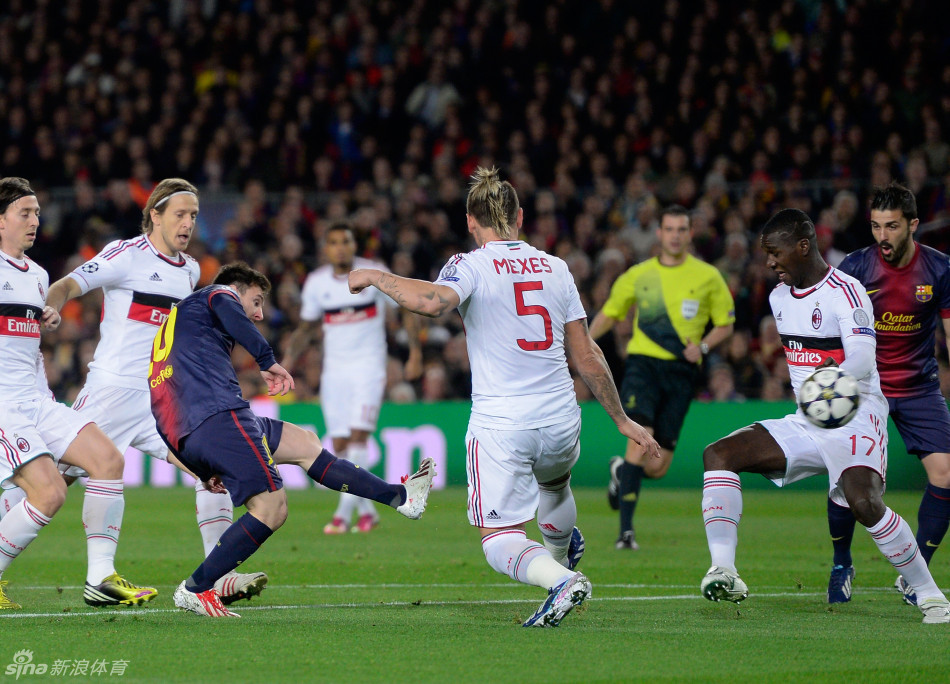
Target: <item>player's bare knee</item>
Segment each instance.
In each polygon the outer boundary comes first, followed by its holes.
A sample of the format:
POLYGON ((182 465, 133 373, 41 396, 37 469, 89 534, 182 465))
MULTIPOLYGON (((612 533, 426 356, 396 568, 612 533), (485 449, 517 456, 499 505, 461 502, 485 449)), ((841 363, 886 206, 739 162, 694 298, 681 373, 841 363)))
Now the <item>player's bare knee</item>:
POLYGON ((933 453, 923 458, 921 462, 926 471, 929 483, 934 486, 942 488, 950 488, 950 454, 942 453, 933 453))
POLYGON ((67 493, 67 488, 65 483, 60 477, 58 481, 54 480, 45 487, 28 492, 27 499, 31 505, 47 517, 52 517, 61 508, 65 501, 67 493))
POLYGON ((732 470, 728 450, 723 448, 720 440, 705 447, 703 454, 704 471, 723 470, 732 470))
POLYGON ((885 513, 885 506, 883 501, 877 493, 870 491, 852 493, 846 497, 852 512, 856 520, 865 527, 871 527, 878 523, 883 517, 885 513))
POLYGON ((670 468, 671 461, 665 459, 663 462, 649 462, 643 466, 643 475, 650 479, 658 479, 664 477, 670 468))
POLYGON ((267 492, 254 496, 246 502, 247 509, 253 516, 265 524, 273 531, 277 530, 286 520, 288 513, 286 494, 282 488, 272 492, 267 492))
POLYGON ((86 469, 92 479, 120 480, 123 476, 124 464, 124 456, 109 442, 111 448, 105 447, 92 457, 92 463, 86 469))
POLYGON ((286 497, 284 496, 279 499, 272 513, 271 521, 268 525, 271 529, 275 531, 283 525, 288 516, 288 509, 286 497))
POLYGON ((323 447, 324 448, 322 443, 318 436, 314 433, 306 430, 306 437, 310 450, 318 454, 322 451, 323 447))

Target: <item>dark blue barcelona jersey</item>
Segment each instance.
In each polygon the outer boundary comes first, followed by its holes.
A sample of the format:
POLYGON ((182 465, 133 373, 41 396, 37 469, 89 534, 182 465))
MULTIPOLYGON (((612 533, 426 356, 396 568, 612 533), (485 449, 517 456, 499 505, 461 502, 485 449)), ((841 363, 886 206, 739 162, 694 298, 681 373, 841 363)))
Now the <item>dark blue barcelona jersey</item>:
POLYGON ((857 278, 864 285, 873 304, 877 342, 877 362, 883 393, 888 397, 905 397, 925 393, 939 385, 938 366, 935 356, 935 330, 940 318, 950 318, 950 260, 946 254, 918 243, 913 259, 904 268, 895 268, 884 261, 876 244, 849 254, 837 268, 857 278))
POLYGON ((254 357, 263 371, 275 364, 275 356, 270 346, 246 314, 236 292, 227 286, 213 285, 197 291, 179 302, 172 310, 156 336, 153 346, 149 374, 152 411, 160 434, 177 453, 181 440, 212 415, 229 410, 249 407, 249 403, 243 399, 238 379, 231 360, 231 352, 236 341, 254 357))

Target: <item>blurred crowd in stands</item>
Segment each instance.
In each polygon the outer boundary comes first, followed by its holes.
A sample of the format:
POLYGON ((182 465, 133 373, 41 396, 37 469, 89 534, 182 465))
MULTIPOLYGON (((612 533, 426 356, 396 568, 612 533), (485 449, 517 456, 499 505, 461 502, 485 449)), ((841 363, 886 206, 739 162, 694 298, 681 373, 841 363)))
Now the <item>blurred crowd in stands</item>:
MULTIPOLYGON (((946 3, 920 0, 694 0, 167 0, 6 0, 0 8, 0 151, 3 175, 25 176, 39 189, 44 223, 31 255, 56 279, 115 239, 138 235, 142 208, 155 181, 172 176, 186 177, 202 190, 199 235, 190 248, 207 283, 221 263, 242 258, 268 274, 275 285, 264 329, 278 350, 298 321, 300 289, 307 272, 320 263, 321 236, 331 222, 348 219, 357 229, 363 255, 379 258, 400 274, 433 280, 449 255, 470 249, 464 215, 467 178, 477 165, 497 165, 517 189, 525 210, 524 239, 567 260, 590 315, 598 311, 619 273, 654 253, 658 209, 675 202, 690 209, 696 254, 721 269, 736 299, 736 333, 709 362, 701 397, 711 400, 782 399, 791 396, 782 347, 769 312, 768 295, 775 281, 757 247, 757 230, 778 207, 799 207, 815 219, 821 249, 831 263, 871 241, 865 204, 869 188, 898 179, 918 196, 922 241, 946 250, 950 228, 950 44, 939 26, 946 3)), ((401 378, 402 332, 393 324, 390 400, 431 401, 470 395, 467 358, 459 317, 455 313, 427 323, 424 333, 426 372, 412 385, 401 378)), ((59 398, 70 402, 82 380, 97 338, 100 302, 92 295, 68 305, 62 330, 44 342, 49 379, 59 398)), ((293 367, 299 400, 318 397, 320 358, 314 349, 293 367)), ((625 339, 619 335, 600 342, 618 373, 625 339)), ((253 361, 238 355, 249 394, 260 389, 253 361)))

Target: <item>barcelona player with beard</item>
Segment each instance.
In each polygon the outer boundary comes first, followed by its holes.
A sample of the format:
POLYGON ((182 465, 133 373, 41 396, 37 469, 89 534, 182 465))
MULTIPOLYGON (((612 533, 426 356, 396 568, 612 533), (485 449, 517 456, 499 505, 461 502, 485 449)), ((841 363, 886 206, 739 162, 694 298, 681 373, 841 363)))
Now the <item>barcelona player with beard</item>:
MULTIPOLYGON (((864 284, 873 305, 877 343, 876 357, 882 391, 888 402, 891 416, 908 452, 918 457, 929 479, 919 508, 916 538, 921 554, 928 564, 950 526, 950 411, 940 389, 938 366, 934 353, 936 328, 941 322, 950 346, 950 260, 946 254, 918 243, 914 237, 919 223, 915 198, 911 191, 895 182, 875 191, 871 200, 870 221, 875 244, 850 254, 838 267, 864 284)), ((855 520, 850 510, 828 500, 829 527, 834 547, 834 565, 828 587, 828 603, 849 602, 854 571, 850 549, 855 520)), ((901 575, 894 584, 902 593, 906 603, 916 605, 916 594, 901 575)))

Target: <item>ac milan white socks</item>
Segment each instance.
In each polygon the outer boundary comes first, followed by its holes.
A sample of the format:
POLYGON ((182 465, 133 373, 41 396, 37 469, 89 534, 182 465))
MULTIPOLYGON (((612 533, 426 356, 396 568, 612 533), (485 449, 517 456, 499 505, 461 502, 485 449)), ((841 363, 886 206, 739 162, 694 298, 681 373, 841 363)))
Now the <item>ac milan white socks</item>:
POLYGON ((703 517, 712 565, 735 571, 735 559, 737 543, 737 526, 742 514, 742 500, 740 480, 738 474, 730 471, 706 471, 704 477, 702 507, 703 517))

